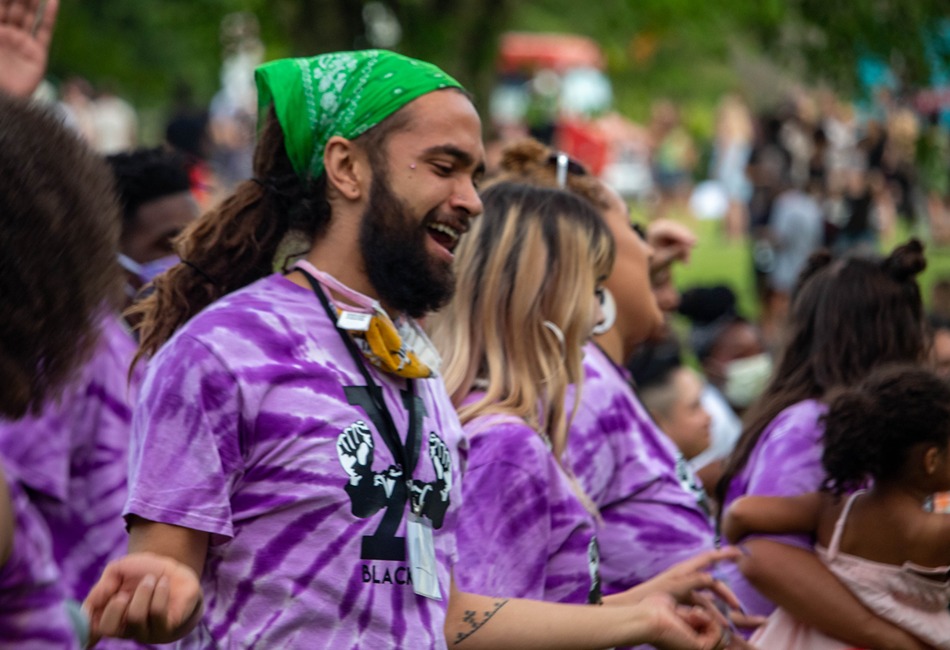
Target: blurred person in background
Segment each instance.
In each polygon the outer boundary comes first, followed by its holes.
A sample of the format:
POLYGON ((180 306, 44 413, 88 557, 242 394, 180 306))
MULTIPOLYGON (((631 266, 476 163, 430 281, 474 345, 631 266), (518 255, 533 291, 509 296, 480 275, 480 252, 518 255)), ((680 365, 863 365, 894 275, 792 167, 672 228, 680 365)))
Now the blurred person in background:
POLYGON ((82 137, 85 141, 94 147, 96 140, 96 130, 93 113, 93 87, 89 81, 82 77, 74 76, 67 79, 60 88, 60 100, 57 105, 64 118, 64 123, 82 137))
POLYGON ((110 84, 106 83, 100 86, 91 107, 92 121, 95 135, 94 146, 102 154, 109 155, 134 148, 138 141, 138 116, 133 106, 126 100, 118 96, 110 84))
POLYGON ((770 214, 768 234, 773 252, 772 268, 767 277, 768 291, 766 304, 759 322, 763 338, 774 345, 781 337, 781 330, 786 318, 791 294, 800 273, 811 254, 823 244, 825 229, 822 210, 816 196, 821 197, 821 173, 814 169, 805 184, 798 185, 789 174, 785 177, 782 190, 775 198, 770 214))
POLYGON ((916 162, 919 174, 921 190, 924 196, 931 234, 937 244, 945 244, 950 241, 950 206, 947 201, 950 197, 950 135, 947 130, 940 122, 940 113, 935 111, 926 117, 926 126, 917 143, 916 152, 916 162))
POLYGON ((930 294, 928 320, 931 330, 932 341, 931 356, 937 374, 950 378, 950 278, 942 277, 936 280, 930 290, 930 294))
POLYGON ((950 379, 950 320, 931 315, 928 319, 930 326, 932 339, 931 358, 936 374, 946 379, 950 379))
POLYGON ((184 158, 161 147, 118 153, 107 158, 115 176, 123 210, 123 226, 120 240, 119 263, 126 272, 126 293, 129 306, 140 290, 180 261, 174 250, 173 240, 198 216, 198 206, 191 192, 191 185, 184 158))
POLYGON ((713 488, 721 476, 723 463, 732 451, 741 433, 741 416, 763 391, 772 370, 771 358, 766 349, 761 332, 757 326, 738 313, 735 294, 727 286, 697 287, 684 292, 679 312, 691 321, 689 344, 699 363, 706 382, 702 390, 701 403, 711 418, 709 447, 691 460, 704 486, 713 488))
POLYGON ((761 115, 758 119, 755 142, 748 161, 746 172, 752 186, 748 207, 751 256, 757 297, 760 304, 766 304, 768 292, 767 277, 774 267, 774 254, 769 235, 769 221, 774 200, 781 190, 782 179, 788 176, 792 163, 792 156, 781 140, 782 120, 778 113, 761 115))
POLYGON ((692 137, 682 123, 679 109, 672 101, 662 100, 654 103, 651 109, 651 118, 650 129, 653 145, 651 158, 655 185, 660 194, 656 217, 666 216, 671 212, 678 214, 685 212, 687 200, 693 184, 692 173, 698 161, 698 153, 692 137))
MULTIPOLYGON (((685 466, 709 447, 711 418, 701 402, 704 380, 695 370, 683 365, 673 365, 649 380, 638 384, 639 394, 643 403, 661 429, 676 445, 682 457, 676 462, 681 481, 686 482, 691 479, 685 466)), ((702 481, 702 474, 698 471, 698 476, 702 481)), ((705 490, 700 498, 706 498, 705 490)))
POLYGON ((753 147, 754 129, 748 107, 738 95, 727 95, 720 101, 717 111, 710 176, 721 184, 730 201, 724 219, 725 234, 729 240, 740 240, 745 236, 748 229, 748 214, 747 203, 751 197, 752 186, 746 174, 746 170, 753 147))

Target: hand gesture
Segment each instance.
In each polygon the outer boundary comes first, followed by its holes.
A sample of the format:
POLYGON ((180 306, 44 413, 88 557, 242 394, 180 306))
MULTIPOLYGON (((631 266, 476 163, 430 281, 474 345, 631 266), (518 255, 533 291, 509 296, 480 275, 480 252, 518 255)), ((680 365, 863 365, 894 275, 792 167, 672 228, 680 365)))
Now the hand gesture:
POLYGON ((641 601, 640 606, 648 609, 653 637, 650 641, 651 646, 663 650, 724 650, 729 642, 729 636, 704 609, 696 607, 677 607, 671 597, 660 594, 653 594, 641 601))
POLYGON ((181 638, 195 626, 203 611, 203 601, 199 578, 191 568, 169 557, 145 552, 129 555, 110 562, 82 605, 90 620, 90 647, 102 637, 129 638, 148 643, 167 643, 181 638))
POLYGON ((338 435, 337 448, 338 457, 343 468, 350 477, 350 483, 354 485, 358 484, 362 476, 370 470, 373 462, 374 443, 372 433, 364 421, 360 420, 348 427, 338 435))
POLYGON ((430 432, 428 443, 429 453, 436 475, 436 479, 444 482, 444 487, 441 492, 442 499, 447 500, 452 486, 451 455, 448 448, 435 432, 430 432))
POLYGON ((0 0, 0 91, 19 97, 29 97, 37 88, 45 73, 50 43, 58 7, 58 0, 48 0, 37 25, 37 16, 42 0, 0 0))
POLYGON ((705 590, 713 593, 734 609, 742 609, 739 601, 730 589, 722 582, 716 579, 709 571, 717 562, 724 560, 735 560, 743 553, 736 547, 727 547, 719 550, 708 551, 677 564, 648 581, 626 592, 633 597, 640 597, 649 593, 663 593, 668 594, 681 604, 704 604, 696 596, 697 592, 705 590))
POLYGON ((692 249, 696 243, 696 237, 687 227, 668 219, 658 219, 650 223, 647 233, 647 241, 654 250, 654 255, 651 261, 651 270, 656 271, 664 268, 677 261, 687 263, 692 249))

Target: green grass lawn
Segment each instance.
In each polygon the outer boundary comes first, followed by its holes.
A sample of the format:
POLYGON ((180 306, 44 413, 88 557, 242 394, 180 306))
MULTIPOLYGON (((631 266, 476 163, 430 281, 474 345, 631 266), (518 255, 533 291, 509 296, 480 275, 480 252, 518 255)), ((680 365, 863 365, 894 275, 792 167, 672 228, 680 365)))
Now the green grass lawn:
MULTIPOLYGON (((676 284, 681 290, 698 285, 728 284, 736 292, 742 314, 753 315, 759 313, 754 293, 749 247, 746 242, 728 242, 722 233, 721 221, 698 220, 688 216, 677 219, 691 228, 699 239, 689 265, 678 265, 674 272, 676 284)), ((942 278, 950 278, 950 247, 937 247, 927 242, 927 237, 921 237, 927 246, 928 267, 919 279, 925 303, 929 303, 930 288, 935 281, 942 278)), ((881 251, 885 252, 909 238, 910 232, 901 223, 894 238, 882 244, 881 251)))

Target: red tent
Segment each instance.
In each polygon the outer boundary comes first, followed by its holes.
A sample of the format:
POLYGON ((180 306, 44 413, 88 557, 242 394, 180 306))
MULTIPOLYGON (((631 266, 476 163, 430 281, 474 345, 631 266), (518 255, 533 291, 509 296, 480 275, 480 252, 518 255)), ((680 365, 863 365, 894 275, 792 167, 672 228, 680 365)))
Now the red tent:
POLYGON ((598 44, 592 39, 576 35, 545 33, 510 32, 502 35, 499 54, 499 70, 504 73, 543 68, 548 68, 560 73, 575 67, 591 67, 603 70, 605 64, 603 54, 598 44))

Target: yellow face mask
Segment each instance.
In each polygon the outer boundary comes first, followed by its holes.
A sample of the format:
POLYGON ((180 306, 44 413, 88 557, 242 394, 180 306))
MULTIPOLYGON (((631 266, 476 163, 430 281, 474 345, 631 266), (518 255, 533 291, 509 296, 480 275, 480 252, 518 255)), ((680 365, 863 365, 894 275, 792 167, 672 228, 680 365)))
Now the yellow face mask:
POLYGON ((338 325, 349 333, 367 360, 382 371, 410 379, 428 378, 434 373, 416 354, 413 350, 407 347, 395 325, 385 314, 365 314, 370 318, 365 330, 348 328, 344 325, 348 320, 347 315, 352 314, 337 307, 338 317, 338 325))
POLYGON ((337 315, 337 326, 349 334, 365 358, 373 365, 382 371, 408 379, 419 379, 431 377, 440 362, 433 346, 416 322, 407 318, 397 327, 377 302, 347 287, 328 274, 320 271, 305 261, 298 261, 296 266, 311 276, 332 293, 342 297, 347 302, 342 305, 331 298, 337 315))

